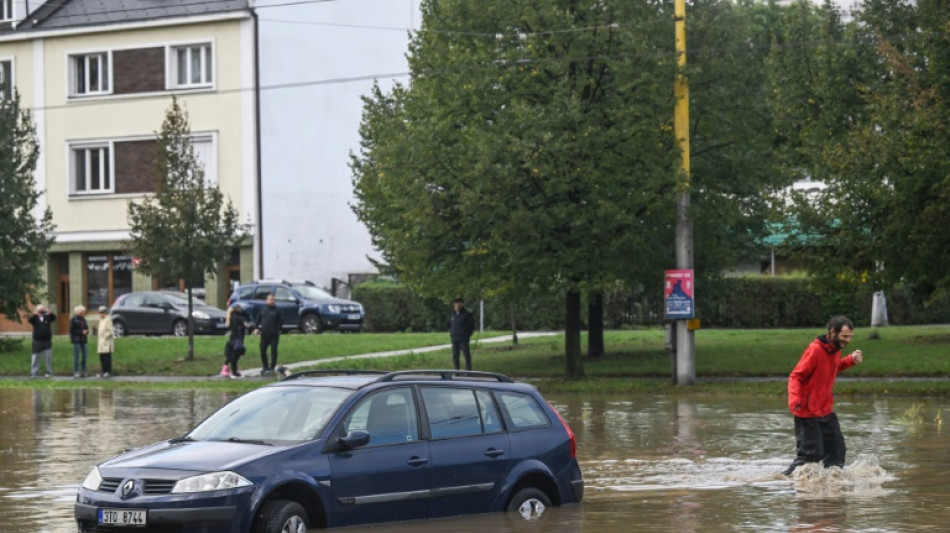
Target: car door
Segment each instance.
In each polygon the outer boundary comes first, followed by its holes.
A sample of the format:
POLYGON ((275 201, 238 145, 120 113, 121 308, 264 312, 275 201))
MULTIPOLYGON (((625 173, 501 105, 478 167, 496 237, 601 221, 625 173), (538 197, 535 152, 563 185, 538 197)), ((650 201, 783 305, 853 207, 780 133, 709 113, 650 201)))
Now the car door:
POLYGON ((285 327, 298 327, 300 319, 299 313, 300 305, 300 301, 290 289, 279 286, 275 288, 275 303, 281 311, 283 315, 284 323, 285 327))
POLYGON ((496 498, 510 466, 509 439, 504 430, 501 415, 490 393, 484 390, 457 387, 425 386, 420 388, 427 417, 430 436, 430 497, 429 514, 431 518, 491 511, 496 498))
POLYGON ((376 392, 361 400, 333 433, 337 438, 355 430, 367 431, 370 437, 368 444, 354 449, 334 451, 329 454, 333 495, 329 503, 328 526, 341 526, 362 523, 417 519, 426 517, 428 498, 428 443, 420 438, 416 403, 410 387, 395 387, 376 392))
POLYGON ((124 323, 127 334, 142 332, 143 314, 144 313, 143 306, 146 293, 133 293, 124 297, 121 301, 121 303, 113 308, 113 312, 116 319, 124 323))
POLYGON ((146 293, 140 313, 141 321, 139 326, 144 333, 166 333, 170 331, 172 322, 175 316, 171 311, 172 306, 160 293, 146 293))

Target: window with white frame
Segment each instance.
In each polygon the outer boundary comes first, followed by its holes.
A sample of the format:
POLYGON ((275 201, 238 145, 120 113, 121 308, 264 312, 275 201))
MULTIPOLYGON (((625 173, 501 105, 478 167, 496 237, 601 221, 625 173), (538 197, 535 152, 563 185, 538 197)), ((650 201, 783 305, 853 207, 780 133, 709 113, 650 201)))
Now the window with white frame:
POLYGON ((204 173, 204 180, 209 187, 217 186, 218 178, 217 161, 214 144, 214 137, 210 134, 196 134, 191 137, 191 143, 197 163, 202 169, 204 173))
POLYGON ((179 88, 198 87, 211 85, 213 81, 213 69, 212 48, 210 43, 175 46, 171 50, 171 63, 172 75, 170 79, 174 80, 174 86, 179 88))
POLYGON ((70 172, 71 192, 76 195, 110 193, 114 191, 113 166, 110 144, 104 144, 71 146, 70 150, 71 158, 70 172))
POLYGON ((8 21, 14 19, 13 4, 13 0, 0 0, 0 21, 8 21))
POLYGON ((75 96, 101 94, 108 93, 111 85, 110 80, 109 54, 105 52, 100 53, 78 54, 70 56, 70 94, 75 96))
POLYGON ((4 61, 0 61, 0 101, 12 99, 13 91, 12 66, 12 61, 6 60, 4 61))

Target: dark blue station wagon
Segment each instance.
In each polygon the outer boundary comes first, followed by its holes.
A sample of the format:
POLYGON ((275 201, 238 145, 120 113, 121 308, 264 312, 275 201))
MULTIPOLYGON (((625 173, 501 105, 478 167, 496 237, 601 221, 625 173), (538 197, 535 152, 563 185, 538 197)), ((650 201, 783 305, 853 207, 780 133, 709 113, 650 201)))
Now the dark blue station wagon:
POLYGON ((576 439, 565 421, 535 388, 495 373, 434 370, 430 371, 374 372, 320 371, 299 373, 241 396, 219 409, 183 436, 127 452, 95 466, 82 484, 74 508, 79 531, 303 533, 309 529, 509 510, 530 519, 543 514, 546 507, 582 501, 585 484, 576 458, 576 439))

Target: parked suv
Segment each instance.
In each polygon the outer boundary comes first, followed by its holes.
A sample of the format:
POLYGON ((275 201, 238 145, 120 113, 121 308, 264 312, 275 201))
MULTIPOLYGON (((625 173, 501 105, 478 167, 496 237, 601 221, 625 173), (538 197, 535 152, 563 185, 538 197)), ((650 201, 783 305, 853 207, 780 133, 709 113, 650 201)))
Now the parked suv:
POLYGON ((151 531, 271 533, 499 511, 509 511, 530 519, 543 515, 546 507, 582 501, 585 484, 576 458, 576 438, 566 422, 533 386, 516 383, 502 374, 466 371, 418 370, 397 372, 317 371, 299 373, 245 394, 219 409, 184 435, 121 454, 94 467, 81 485, 74 510, 80 531, 151 531))
POLYGON ((281 280, 263 280, 241 285, 235 290, 228 301, 229 306, 239 302, 247 309, 252 320, 256 320, 260 309, 266 305, 267 294, 274 294, 277 306, 281 309, 284 317, 284 328, 298 328, 305 333, 319 333, 325 330, 334 330, 360 332, 365 317, 362 305, 356 302, 335 297, 307 281, 297 282, 281 280))

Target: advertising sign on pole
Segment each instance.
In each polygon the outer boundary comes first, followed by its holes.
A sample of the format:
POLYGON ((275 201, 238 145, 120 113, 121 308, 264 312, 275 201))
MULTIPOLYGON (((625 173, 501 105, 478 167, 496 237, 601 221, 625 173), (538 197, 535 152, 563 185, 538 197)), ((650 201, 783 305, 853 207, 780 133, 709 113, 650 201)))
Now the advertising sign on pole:
POLYGON ((670 319, 687 319, 694 318, 695 313, 694 296, 693 269, 677 269, 675 270, 666 270, 664 291, 665 301, 665 318, 670 319))

